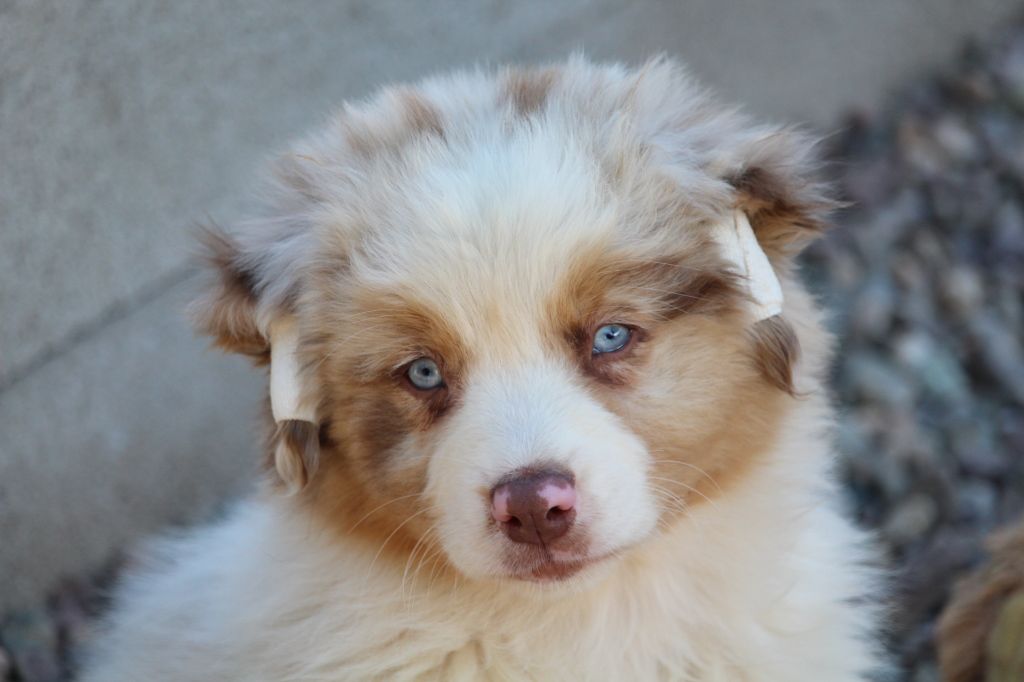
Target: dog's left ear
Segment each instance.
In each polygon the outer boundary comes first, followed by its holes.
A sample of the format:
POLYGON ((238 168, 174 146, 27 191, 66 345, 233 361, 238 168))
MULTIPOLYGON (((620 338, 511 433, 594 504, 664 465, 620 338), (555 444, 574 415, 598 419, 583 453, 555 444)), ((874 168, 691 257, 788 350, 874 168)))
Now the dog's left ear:
POLYGON ((730 156, 736 161, 723 170, 721 176, 734 190, 737 208, 743 211, 748 218, 759 243, 777 270, 790 267, 792 258, 825 230, 829 213, 841 205, 832 198, 830 186, 821 179, 822 171, 815 140, 795 130, 777 129, 750 136, 730 156))
POLYGON ((828 214, 839 205, 832 198, 827 184, 820 180, 820 165, 814 153, 815 143, 803 134, 787 129, 748 137, 731 156, 739 161, 723 172, 724 178, 734 190, 735 208, 732 215, 724 222, 728 229, 716 225, 719 244, 749 284, 756 320, 750 330, 753 359, 768 382, 791 395, 796 395, 793 379, 793 368, 799 356, 798 336, 785 316, 782 288, 779 282, 789 276, 793 261, 800 251, 825 230, 828 214))

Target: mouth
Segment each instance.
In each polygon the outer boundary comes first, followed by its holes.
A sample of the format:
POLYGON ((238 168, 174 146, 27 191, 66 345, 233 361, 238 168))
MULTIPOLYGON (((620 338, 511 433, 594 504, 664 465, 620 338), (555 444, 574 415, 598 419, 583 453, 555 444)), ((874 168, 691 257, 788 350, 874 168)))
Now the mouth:
POLYGON ((593 558, 581 558, 565 560, 557 560, 549 557, 525 570, 517 570, 509 576, 514 579, 537 583, 555 583, 563 581, 575 576, 586 569, 603 561, 608 557, 602 556, 593 558))
POLYGON ((550 562, 539 565, 530 572, 526 578, 527 579, 538 582, 555 582, 564 580, 575 575, 590 563, 586 561, 575 561, 573 562, 550 562))

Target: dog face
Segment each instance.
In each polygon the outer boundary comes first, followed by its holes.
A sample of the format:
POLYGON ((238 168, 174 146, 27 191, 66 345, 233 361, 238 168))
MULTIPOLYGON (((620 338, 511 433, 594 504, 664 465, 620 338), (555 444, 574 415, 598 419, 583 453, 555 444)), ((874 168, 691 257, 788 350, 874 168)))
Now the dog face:
POLYGON ((542 71, 466 75, 385 91, 369 103, 346 110, 326 133, 300 146, 277 164, 279 183, 267 218, 208 240, 220 279, 196 305, 199 324, 223 345, 265 360, 269 325, 284 315, 299 321, 303 389, 316 404, 320 443, 292 445, 296 464, 277 468, 303 485, 299 501, 346 536, 365 538, 401 561, 439 560, 468 577, 552 581, 568 578, 653 536, 692 506, 711 500, 755 463, 793 399, 791 379, 797 339, 786 321, 753 318, 747 286, 710 236, 709 225, 738 207, 751 217, 759 241, 784 279, 791 254, 816 227, 827 202, 809 174, 804 140, 776 130, 751 128, 740 118, 722 113, 694 90, 673 64, 658 61, 636 71, 575 62, 542 71))

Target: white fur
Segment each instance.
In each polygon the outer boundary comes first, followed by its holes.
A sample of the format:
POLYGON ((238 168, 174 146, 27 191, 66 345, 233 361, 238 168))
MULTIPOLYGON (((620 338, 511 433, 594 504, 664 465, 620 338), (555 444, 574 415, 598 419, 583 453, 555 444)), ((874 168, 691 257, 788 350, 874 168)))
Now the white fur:
MULTIPOLYGON (((627 422, 593 396, 564 354, 553 353, 542 329, 550 300, 572 255, 616 242, 701 243, 699 228, 733 200, 726 176, 753 160, 776 170, 805 153, 801 146, 712 109, 671 66, 655 64, 638 73, 573 60, 561 75, 560 92, 543 118, 514 126, 495 108, 494 83, 477 73, 422 85, 447 120, 446 139, 414 141, 400 161, 352 168, 337 130, 311 145, 298 192, 278 201, 279 216, 249 226, 241 244, 260 281, 262 328, 302 284, 307 264, 329 252, 322 244, 359 242, 343 272, 353 285, 373 290, 426 292, 473 354, 457 408, 430 432, 429 445, 407 435, 388 465, 428 460, 426 493, 444 554, 458 575, 434 573, 436 557, 411 555, 403 566, 374 545, 328 528, 297 499, 268 491, 241 504, 225 521, 160 544, 122 586, 108 634, 83 678, 88 682, 236 680, 687 680, 705 682, 854 682, 875 667, 873 585, 865 537, 836 512, 837 492, 830 482, 829 411, 819 383, 827 353, 812 303, 784 272, 785 310, 804 346, 796 387, 810 394, 790 404, 776 438, 745 472, 707 502, 688 507, 681 519, 661 525, 648 475, 654 457, 627 422), (543 463, 553 463, 575 474, 578 497, 576 525, 587 529, 590 557, 607 557, 561 584, 535 584, 509 578, 501 555, 509 543, 489 520, 486 492, 512 470, 543 463), (621 184, 610 187, 599 159, 617 145, 638 150, 613 164, 621 184), (655 206, 656 189, 667 177, 687 190, 675 206, 655 206), (666 210, 692 229, 669 230, 660 226, 666 210), (635 121, 614 109, 631 96, 635 121)), ((724 349, 692 348, 678 417, 695 434, 746 417, 717 411, 711 397, 735 376, 756 375, 739 339, 729 339, 724 349), (729 371, 715 372, 715 357, 729 364, 729 371)), ((302 308, 330 312, 331 294, 305 291, 297 300, 302 308)), ((386 98, 347 115, 388 122, 386 98)), ((656 398, 680 377, 657 374, 644 388, 656 398)), ((663 345, 651 362, 675 352, 663 345)))
POLYGON ((597 557, 619 551, 649 536, 657 522, 657 511, 646 481, 648 454, 643 444, 574 382, 570 373, 556 364, 537 361, 536 365, 490 372, 474 378, 465 395, 466 408, 455 413, 430 461, 428 496, 439 508, 439 534, 447 555, 460 571, 472 579, 507 575, 500 555, 507 541, 492 521, 486 505, 450 501, 477 501, 466 492, 492 488, 502 477, 519 469, 550 465, 574 473, 578 495, 576 525, 586 528, 593 539, 588 556, 597 557))
POLYGON ((601 575, 584 577, 577 589, 557 591, 514 582, 432 579, 428 570, 376 561, 373 548, 339 543, 296 511, 287 498, 265 497, 244 503, 223 523, 165 543, 159 554, 171 566, 133 576, 121 594, 121 609, 99 665, 83 678, 88 682, 246 680, 474 679, 780 681, 835 682, 861 680, 876 658, 868 638, 874 612, 848 602, 866 596, 865 539, 832 510, 837 492, 825 482, 823 452, 807 451, 807 442, 820 442, 824 413, 792 422, 768 465, 712 504, 696 507, 689 518, 667 533, 596 569, 601 575))

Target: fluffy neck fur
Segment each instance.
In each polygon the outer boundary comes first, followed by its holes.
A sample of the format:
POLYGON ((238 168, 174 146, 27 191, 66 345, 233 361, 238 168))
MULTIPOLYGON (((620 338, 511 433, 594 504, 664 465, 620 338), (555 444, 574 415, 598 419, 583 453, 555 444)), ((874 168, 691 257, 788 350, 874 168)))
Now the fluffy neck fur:
POLYGON ((809 669, 817 671, 816 680, 859 680, 874 658, 866 637, 873 613, 848 608, 848 601, 864 597, 869 582, 860 535, 831 510, 836 494, 826 482, 828 456, 820 450, 828 412, 820 400, 811 398, 790 418, 781 440, 760 467, 711 503, 696 507, 670 530, 601 568, 606 573, 575 589, 551 589, 516 583, 474 583, 431 575, 430 566, 386 561, 369 546, 338 542, 335 534, 314 524, 292 501, 275 495, 244 503, 226 523, 164 547, 163 557, 200 556, 202 560, 154 578, 139 578, 128 585, 124 597, 133 610, 122 615, 119 632, 133 639, 144 629, 149 642, 189 639, 180 657, 119 656, 124 671, 106 670, 87 680, 138 679, 139 670, 152 672, 146 679, 344 680, 351 679, 670 679, 711 681, 804 680, 809 669), (170 616, 157 623, 146 615, 156 611, 170 616), (174 594, 177 603, 158 603, 174 594))

